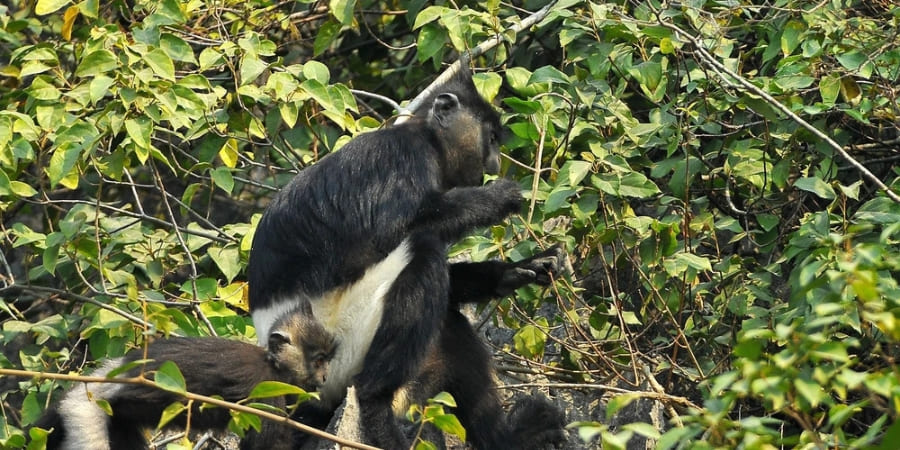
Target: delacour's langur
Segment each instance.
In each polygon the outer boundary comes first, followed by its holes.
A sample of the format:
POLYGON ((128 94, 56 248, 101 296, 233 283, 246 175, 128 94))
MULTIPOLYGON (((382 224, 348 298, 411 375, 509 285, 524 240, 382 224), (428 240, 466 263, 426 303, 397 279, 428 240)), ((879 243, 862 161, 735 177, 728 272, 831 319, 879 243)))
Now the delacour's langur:
POLYGON ((470 301, 451 293, 470 291, 494 294, 496 290, 539 281, 557 267, 554 252, 516 263, 493 262, 462 266, 447 263, 447 246, 475 228, 497 224, 522 206, 519 184, 503 178, 482 186, 483 174, 500 172, 499 138, 502 130, 497 112, 479 95, 467 69, 433 92, 415 117, 403 123, 360 135, 300 173, 273 198, 255 232, 248 269, 249 301, 255 326, 263 333, 298 303, 308 302, 325 328, 340 339, 318 407, 301 405, 298 419, 322 427, 350 385, 355 385, 359 401, 361 421, 366 442, 390 450, 410 447, 393 418, 392 404, 396 391, 419 375, 428 356, 438 351, 451 374, 471 374, 450 385, 473 443, 478 449, 517 448, 541 448, 560 435, 561 414, 547 402, 537 401, 521 406, 522 412, 507 420, 498 402, 478 397, 491 385, 488 357, 483 350, 466 353, 451 337, 471 334, 471 327, 460 321, 453 302, 470 301), (545 419, 537 423, 519 424, 511 421, 527 416, 545 419))
MULTIPOLYGON (((220 338, 173 338, 156 340, 148 345, 146 357, 151 361, 126 371, 125 376, 137 376, 140 372, 151 373, 166 361, 175 362, 184 377, 187 391, 208 396, 220 396, 228 402, 246 399, 255 386, 264 381, 281 381, 312 391, 323 385, 327 379, 328 367, 337 345, 335 338, 318 323, 312 315, 308 304, 301 304, 282 317, 269 329, 267 349, 252 344, 220 338)), ((63 395, 63 399, 35 425, 52 431, 48 438, 48 449, 81 450, 127 450, 148 448, 143 431, 156 426, 164 409, 175 401, 185 401, 175 393, 144 385, 106 383, 77 383, 63 395), (108 402, 113 412, 110 417, 97 403, 99 399, 108 402)), ((241 442, 241 448, 248 450, 293 449, 293 434, 291 428, 263 419, 260 432, 249 429, 241 442)), ((199 402, 194 402, 190 425, 192 429, 224 429, 230 419, 229 410, 222 408, 208 407, 200 408, 199 402)), ((122 357, 107 361, 93 373, 97 376, 104 376, 117 367, 144 358, 144 349, 135 349, 122 357)), ((278 408, 284 408, 288 400, 283 397, 262 400, 278 408)), ((182 413, 171 425, 184 426, 186 414, 182 413)))

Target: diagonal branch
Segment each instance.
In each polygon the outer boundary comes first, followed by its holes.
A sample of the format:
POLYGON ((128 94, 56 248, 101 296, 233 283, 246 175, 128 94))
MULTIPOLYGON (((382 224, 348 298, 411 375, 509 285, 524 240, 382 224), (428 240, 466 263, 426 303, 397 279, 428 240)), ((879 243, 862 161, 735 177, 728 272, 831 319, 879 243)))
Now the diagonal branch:
POLYGON ((733 81, 754 94, 759 96, 769 104, 783 113, 795 122, 823 141, 861 173, 866 178, 885 192, 887 196, 896 202, 900 203, 900 196, 892 190, 862 164, 851 156, 844 148, 824 133, 793 112, 785 105, 740 75, 731 70, 715 58, 703 45, 699 40, 675 24, 660 20, 661 25, 672 30, 696 49, 702 61, 714 68, 717 73, 724 74, 733 79, 725 81, 733 81))
MULTIPOLYGON (((422 103, 438 88, 454 77, 463 65, 468 66, 469 62, 500 44, 507 33, 500 33, 486 40, 474 48, 464 53, 427 87, 410 101, 408 105, 400 110, 400 115, 394 123, 402 123, 423 106, 422 103)), ((549 13, 551 9, 557 2, 554 0, 513 26, 508 30, 517 34, 529 28, 544 19, 549 13)))

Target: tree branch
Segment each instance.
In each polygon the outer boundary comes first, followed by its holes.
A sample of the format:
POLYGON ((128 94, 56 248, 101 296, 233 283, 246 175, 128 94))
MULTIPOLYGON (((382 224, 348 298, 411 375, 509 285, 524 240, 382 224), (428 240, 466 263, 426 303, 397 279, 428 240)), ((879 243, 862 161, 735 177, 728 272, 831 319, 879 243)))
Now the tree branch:
POLYGON ((717 73, 726 75, 745 89, 760 97, 772 106, 780 111, 824 142, 853 166, 866 178, 885 192, 887 196, 896 202, 900 203, 900 195, 894 192, 862 164, 851 156, 844 148, 824 133, 793 112, 789 108, 762 89, 753 84, 721 63, 693 36, 678 26, 660 19, 659 24, 674 31, 696 49, 701 60, 713 68, 717 73))
MULTIPOLYGON (((364 450, 379 450, 378 448, 347 440, 326 432, 293 420, 286 416, 282 416, 236 403, 226 401, 216 398, 189 392, 179 392, 167 391, 189 400, 197 401, 240 412, 253 414, 265 419, 277 422, 323 439, 329 440, 344 446, 364 450)), ((29 378, 65 380, 69 381, 89 383, 105 383, 138 385, 152 387, 162 390, 156 383, 141 376, 124 378, 110 378, 95 376, 86 376, 41 372, 13 369, 0 369, 0 375, 29 378)))
MULTIPOLYGON (((0 295, 6 295, 26 291, 43 292, 52 294, 73 300, 94 305, 98 307, 112 312, 128 320, 145 327, 152 328, 152 325, 141 318, 112 306, 86 296, 73 293, 68 291, 45 286, 15 284, 0 290, 0 295)), ((108 295, 112 296, 112 294, 103 294, 108 295)))
MULTIPOLYGON (((458 60, 453 63, 427 87, 408 103, 405 108, 400 109, 400 115, 394 123, 403 123, 419 109, 426 98, 433 94, 435 90, 454 77, 463 65, 468 66, 471 60, 494 48, 502 42, 505 33, 500 33, 486 40, 474 48, 463 53, 458 60)), ((516 34, 531 27, 545 18, 556 3, 554 0, 509 29, 516 34)))

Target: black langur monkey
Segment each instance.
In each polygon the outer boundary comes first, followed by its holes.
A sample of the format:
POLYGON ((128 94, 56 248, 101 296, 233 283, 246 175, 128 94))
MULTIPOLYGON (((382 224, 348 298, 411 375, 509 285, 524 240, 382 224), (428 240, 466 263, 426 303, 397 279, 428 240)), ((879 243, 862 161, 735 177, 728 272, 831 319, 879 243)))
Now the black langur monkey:
MULTIPOLYGON (((257 384, 264 381, 279 381, 296 385, 311 391, 322 385, 327 378, 328 366, 336 347, 336 339, 315 320, 307 303, 286 314, 273 326, 268 338, 268 349, 238 341, 212 337, 160 339, 148 344, 146 357, 152 361, 128 370, 127 376, 135 376, 142 371, 155 371, 164 361, 173 361, 184 375, 187 391, 203 395, 218 395, 230 402, 246 398, 257 384)), ((164 409, 182 398, 176 394, 153 387, 139 385, 104 383, 77 383, 65 394, 60 402, 34 425, 41 428, 53 430, 48 438, 47 450, 112 450, 149 448, 142 431, 157 424, 164 409), (114 413, 111 417, 95 403, 98 399, 107 401, 114 413)), ((294 433, 291 428, 263 419, 261 431, 248 430, 241 442, 242 450, 288 450, 293 448, 294 433)), ((201 408, 196 403, 191 410, 191 426, 196 429, 225 429, 230 419, 229 410, 221 408, 201 408)), ((143 349, 134 349, 122 357, 109 360, 93 373, 97 376, 103 376, 124 364, 145 358, 143 349)), ((282 396, 263 401, 283 409, 287 400, 282 396)), ((186 426, 183 414, 170 425, 186 426)))
POLYGON ((561 248, 555 246, 532 257, 516 263, 493 261, 453 264, 450 268, 449 308, 440 333, 419 373, 399 391, 395 398, 394 413, 399 416, 405 413, 411 403, 424 404, 427 399, 442 391, 450 392, 457 401, 458 408, 454 411, 467 431, 467 439, 476 449, 519 449, 542 448, 565 440, 565 416, 542 397, 526 397, 518 400, 505 418, 492 374, 491 356, 467 319, 459 310, 459 306, 466 303, 484 303, 494 298, 508 295, 518 288, 533 283, 548 285, 552 276, 562 272, 565 255, 561 248))
MULTIPOLYGON (((479 95, 468 71, 463 70, 452 80, 436 89, 416 116, 407 122, 357 136, 342 148, 300 172, 273 200, 266 210, 255 231, 248 269, 250 307, 257 332, 264 336, 277 318, 300 302, 310 302, 317 319, 342 341, 329 369, 329 378, 321 389, 321 408, 330 413, 343 399, 347 386, 356 385, 364 436, 369 443, 391 450, 409 446, 393 418, 392 405, 395 392, 417 375, 437 338, 457 324, 447 321, 451 267, 446 258, 447 246, 474 228, 496 224, 520 208, 522 198, 517 183, 501 179, 482 187, 483 173, 496 174, 500 168, 499 138, 501 131, 498 113, 479 95)), ((311 425, 324 426, 328 419, 310 412, 299 415, 311 425)), ((468 360, 449 362, 465 372, 468 360)), ((545 442, 524 441, 528 448, 541 448, 545 442)), ((476 403, 475 399, 457 399, 463 405, 476 403)), ((499 416, 503 410, 492 410, 490 414, 499 416)))

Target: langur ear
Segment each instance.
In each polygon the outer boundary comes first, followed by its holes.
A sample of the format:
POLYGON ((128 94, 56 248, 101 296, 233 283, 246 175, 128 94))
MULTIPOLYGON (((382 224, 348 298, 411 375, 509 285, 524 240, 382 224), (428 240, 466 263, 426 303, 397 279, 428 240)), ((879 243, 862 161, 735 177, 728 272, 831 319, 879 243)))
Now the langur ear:
POLYGON ((435 99, 432 108, 432 114, 434 118, 441 127, 446 127, 449 122, 449 117, 459 109, 459 101, 457 95, 450 93, 441 93, 435 99))
POLYGON ((268 348, 271 353, 277 353, 283 346, 292 343, 289 335, 283 331, 279 330, 275 330, 270 333, 268 341, 268 348))

